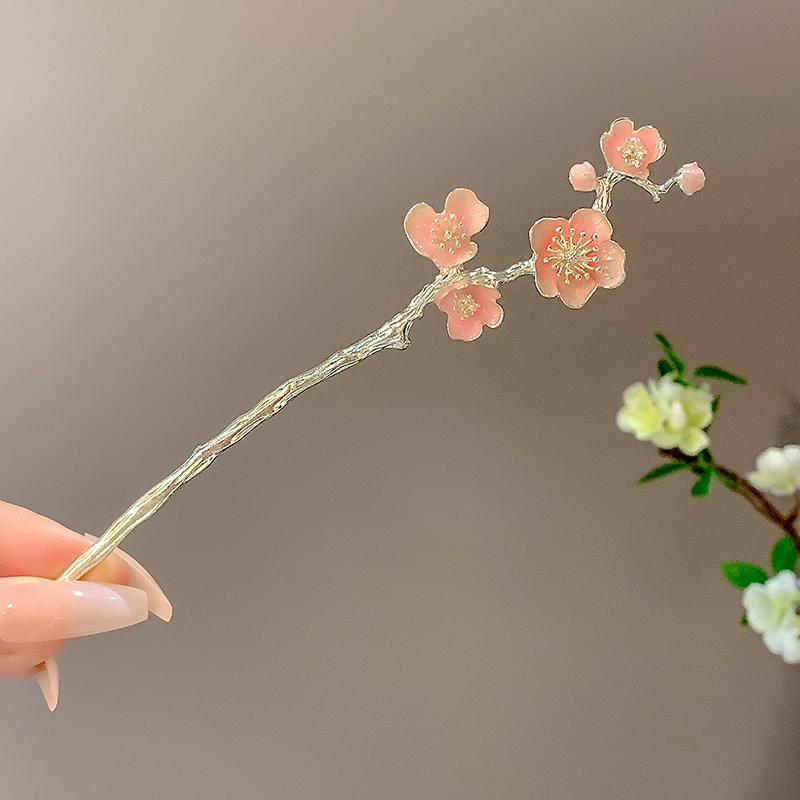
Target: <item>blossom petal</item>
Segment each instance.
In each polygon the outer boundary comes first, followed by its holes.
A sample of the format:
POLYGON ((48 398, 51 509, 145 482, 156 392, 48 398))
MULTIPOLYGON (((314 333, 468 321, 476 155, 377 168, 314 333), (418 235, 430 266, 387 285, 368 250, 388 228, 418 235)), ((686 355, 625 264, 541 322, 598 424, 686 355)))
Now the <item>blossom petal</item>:
POLYGON ((557 285, 555 272, 549 264, 543 264, 540 257, 538 258, 534 268, 534 279, 537 290, 545 297, 550 298, 555 297, 560 293, 557 285))
POLYGON ((496 302, 500 296, 500 292, 496 289, 483 285, 473 285, 471 292, 474 297, 480 304, 480 308, 476 314, 482 323, 492 328, 498 327, 502 321, 503 317, 503 308, 496 302))
POLYGON ((473 191, 465 188, 459 188, 450 192, 445 201, 444 214, 455 214, 463 223, 464 232, 470 237, 484 228, 488 221, 489 215, 489 208, 479 200, 473 191))
POLYGON ((556 227, 568 228, 570 222, 563 218, 541 218, 535 222, 530 231, 530 240, 532 249, 540 259, 547 254, 547 247, 551 240, 556 234, 556 227))
POLYGON ((447 321, 447 327, 448 333, 452 339, 467 341, 472 341, 478 338, 482 332, 482 324, 476 315, 463 319, 456 314, 448 314, 447 321))
POLYGON ((649 164, 661 158, 666 150, 666 146, 657 129, 651 126, 645 126, 636 130, 635 134, 640 140, 647 153, 645 162, 649 164))
POLYGON ((583 232, 590 238, 596 234, 599 243, 610 239, 612 232, 612 226, 606 215, 599 211, 589 208, 582 208, 573 213, 569 222, 570 227, 575 228, 579 233, 583 232))
POLYGON ((599 271, 595 272, 595 277, 598 286, 609 289, 616 288, 624 282, 626 276, 624 271, 625 257, 625 252, 621 246, 612 241, 605 241, 599 245, 597 253, 599 271))
POLYGON ((471 241, 466 245, 455 250, 451 253, 446 250, 436 249, 434 255, 428 256, 433 261, 435 265, 441 269, 448 269, 466 262, 475 257, 478 251, 478 245, 471 241))
POLYGON ((409 210, 404 221, 404 229, 411 244, 419 254, 432 259, 438 254, 438 249, 432 245, 430 232, 433 222, 437 215, 434 209, 426 203, 418 203, 409 210))
POLYGON ((581 308, 588 300, 597 288, 597 285, 592 278, 580 280, 573 280, 569 283, 563 282, 559 282, 559 293, 562 300, 566 306, 576 309, 581 308))
POLYGON ((491 328, 497 328, 502 322, 504 314, 502 307, 497 302, 491 301, 483 306, 480 313, 480 317, 483 324, 491 328))
POLYGON ((688 455, 695 456, 709 444, 709 439, 706 433, 700 429, 691 427, 685 428, 678 444, 679 448, 688 455))

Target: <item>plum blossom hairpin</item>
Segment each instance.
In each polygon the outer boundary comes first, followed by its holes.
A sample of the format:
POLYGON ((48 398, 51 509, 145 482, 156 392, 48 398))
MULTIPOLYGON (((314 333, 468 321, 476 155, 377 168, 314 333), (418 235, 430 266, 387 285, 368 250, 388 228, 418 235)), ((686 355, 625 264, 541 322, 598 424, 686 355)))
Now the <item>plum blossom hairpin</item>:
POLYGON ((479 338, 484 326, 496 328, 503 320, 499 286, 524 276, 532 276, 541 295, 559 298, 570 308, 581 308, 597 288, 616 288, 624 279, 625 250, 612 240, 612 228, 607 216, 614 186, 626 179, 645 189, 656 201, 676 183, 688 196, 702 187, 705 178, 697 164, 686 164, 664 184, 656 185, 649 180, 648 166, 664 154, 664 143, 654 127, 635 128, 628 118, 617 119, 600 140, 608 168, 600 178, 588 162, 573 166, 568 176, 575 190, 596 193, 592 208, 580 208, 568 218, 546 218, 536 221, 530 230, 532 257, 497 272, 484 267, 469 269, 464 265, 476 256, 479 246, 472 240, 487 224, 490 209, 470 189, 458 188, 448 194, 441 213, 423 202, 412 207, 405 218, 405 231, 415 251, 431 260, 440 272, 416 294, 404 310, 361 340, 337 352, 318 365, 280 385, 214 437, 197 448, 185 462, 131 505, 81 557, 77 558, 59 578, 76 581, 111 554, 135 528, 155 513, 178 489, 209 466, 222 451, 236 443, 305 390, 385 349, 405 349, 410 345, 409 330, 431 302, 447 315, 447 329, 451 338, 469 341, 479 338))

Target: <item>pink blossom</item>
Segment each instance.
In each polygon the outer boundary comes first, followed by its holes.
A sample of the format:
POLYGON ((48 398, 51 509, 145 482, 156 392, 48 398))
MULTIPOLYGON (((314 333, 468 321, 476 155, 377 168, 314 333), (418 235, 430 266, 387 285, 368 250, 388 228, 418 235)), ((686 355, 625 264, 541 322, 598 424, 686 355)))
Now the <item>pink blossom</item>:
POLYGON ((695 162, 683 165, 678 171, 676 180, 683 193, 689 196, 702 189, 705 184, 705 175, 702 169, 695 162))
POLYGON ((625 279, 624 265, 626 252, 615 242, 611 241, 612 227, 606 216, 598 210, 584 208, 576 211, 569 220, 561 218, 544 218, 537 221, 530 230, 530 239, 535 258, 534 272, 536 285, 540 293, 546 297, 560 296, 565 305, 575 309, 582 307, 598 287, 611 289, 619 286, 625 279))
POLYGON ((452 339, 471 341, 479 337, 482 332, 483 324, 494 329, 499 326, 503 318, 503 311, 496 301, 500 296, 499 291, 483 284, 472 284, 465 278, 437 292, 433 300, 439 309, 447 314, 447 330, 452 339))
POLYGON ((618 172, 635 177, 647 178, 649 174, 648 165, 661 157, 665 151, 666 147, 657 130, 649 125, 635 130, 632 121, 627 118, 620 118, 613 122, 609 130, 601 136, 600 145, 608 166, 618 172))
POLYGON ((580 164, 576 164, 571 167, 569 173, 569 180, 571 184, 576 191, 595 191, 599 186, 595 169, 590 162, 586 161, 580 164))
POLYGON ((419 203, 411 208, 405 218, 404 227, 410 242, 417 252, 433 261, 440 270, 445 270, 466 262, 477 254, 478 246, 469 238, 482 230, 488 220, 489 210, 470 189, 459 188, 454 190, 447 196, 443 211, 438 213, 426 203, 419 203))

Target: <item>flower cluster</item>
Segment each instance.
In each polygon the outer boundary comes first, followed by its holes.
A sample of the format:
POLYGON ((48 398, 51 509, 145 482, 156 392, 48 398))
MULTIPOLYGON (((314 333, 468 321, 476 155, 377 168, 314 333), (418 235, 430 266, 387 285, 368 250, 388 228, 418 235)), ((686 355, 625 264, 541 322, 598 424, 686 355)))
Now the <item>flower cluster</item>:
POLYGON ((756 582, 752 583, 744 589, 742 598, 746 621, 753 630, 762 635, 763 641, 769 651, 782 657, 787 663, 794 664, 800 663, 800 581, 793 571, 786 569, 762 583, 756 582))
POLYGON ((628 387, 623 394, 624 405, 617 414, 617 425, 623 431, 632 433, 640 440, 648 440, 660 448, 677 448, 687 455, 695 456, 708 446, 709 440, 706 430, 713 418, 713 397, 707 385, 698 386, 684 385, 675 381, 671 375, 665 375, 656 381, 651 379, 647 386, 639 382, 628 387))
POLYGON ((800 445, 792 444, 782 448, 770 447, 757 457, 755 471, 744 477, 716 462, 709 447, 708 430, 719 403, 705 384, 699 385, 693 381, 703 378, 744 385, 746 379, 715 365, 700 365, 689 375, 685 363, 662 333, 655 333, 664 355, 656 362, 660 378, 628 387, 624 393, 624 406, 617 413, 617 425, 624 431, 633 433, 637 438, 652 441, 668 461, 647 472, 638 482, 645 483, 682 471, 691 471, 697 477, 690 493, 697 498, 708 495, 712 480, 717 479, 729 489, 745 498, 756 511, 781 528, 781 536, 773 546, 770 559, 773 576, 756 563, 734 561, 721 564, 723 575, 737 589, 743 590, 742 599, 745 611, 742 623, 762 635, 765 646, 791 664, 800 663, 800 579, 796 574, 800 550, 800 532, 795 525, 800 513, 800 498, 789 513, 783 513, 762 492, 788 496, 800 490, 800 445))
MULTIPOLYGON (((568 308, 580 309, 598 288, 614 289, 625 280, 625 251, 611 239, 612 227, 606 215, 613 186, 624 178, 638 182, 657 199, 675 183, 689 196, 703 187, 705 176, 695 162, 682 166, 671 180, 661 186, 648 183, 649 165, 663 155, 666 147, 657 130, 650 125, 636 129, 630 119, 620 117, 601 138, 600 144, 608 169, 600 179, 589 161, 574 165, 569 171, 569 180, 577 191, 597 191, 597 199, 592 208, 579 208, 569 219, 548 217, 535 222, 529 233, 533 255, 530 262, 537 289, 545 298, 559 297, 568 308)), ((462 265, 476 256, 479 248, 472 239, 488 222, 489 210, 471 189, 457 188, 447 196, 442 213, 425 203, 418 203, 409 210, 404 221, 405 232, 415 251, 433 261, 444 275, 461 271, 462 265)), ((448 332, 452 338, 472 341, 481 334, 483 326, 496 327, 502 319, 502 311, 496 302, 500 295, 495 287, 473 282, 456 287, 450 283, 436 295, 435 302, 448 316, 448 332)))

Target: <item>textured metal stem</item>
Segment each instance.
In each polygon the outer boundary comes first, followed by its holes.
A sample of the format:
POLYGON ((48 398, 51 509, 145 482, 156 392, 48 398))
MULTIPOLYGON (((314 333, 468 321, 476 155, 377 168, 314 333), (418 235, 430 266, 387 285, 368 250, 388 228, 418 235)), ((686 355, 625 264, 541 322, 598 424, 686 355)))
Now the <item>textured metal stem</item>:
POLYGON ((65 570, 60 580, 77 580, 112 553, 128 534, 157 511, 182 486, 209 466, 221 452, 239 441, 261 423, 274 415, 305 390, 385 349, 404 349, 410 346, 409 331, 413 322, 421 316, 438 291, 465 277, 472 283, 480 283, 495 287, 525 275, 533 275, 534 260, 516 263, 504 271, 494 272, 482 267, 474 270, 452 269, 441 273, 415 296, 405 309, 375 331, 354 344, 335 353, 317 366, 288 380, 263 398, 251 409, 234 420, 216 436, 198 447, 181 466, 149 490, 126 510, 87 551, 65 570))
POLYGON ((622 180, 628 180, 642 188, 649 193, 655 202, 660 201, 661 197, 669 191, 677 182, 677 176, 672 177, 662 184, 655 184, 648 179, 626 175, 609 168, 605 175, 598 179, 598 187, 596 191, 596 199, 591 208, 606 214, 611 206, 611 193, 614 186, 622 180))

